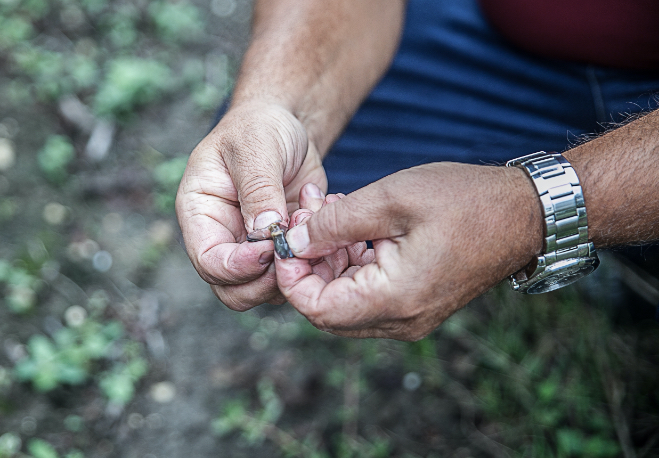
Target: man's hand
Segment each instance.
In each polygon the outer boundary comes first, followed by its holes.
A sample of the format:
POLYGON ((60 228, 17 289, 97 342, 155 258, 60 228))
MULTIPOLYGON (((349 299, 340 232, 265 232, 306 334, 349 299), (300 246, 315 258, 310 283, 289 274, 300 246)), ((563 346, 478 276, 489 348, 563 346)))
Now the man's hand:
POLYGON ((232 108, 217 126, 195 149, 190 158, 177 195, 176 210, 190 259, 201 277, 210 284, 217 297, 231 309, 244 310, 265 302, 282 303, 283 299, 276 285, 272 241, 250 243, 245 241, 248 231, 264 227, 278 219, 288 223, 288 215, 298 207, 298 198, 302 185, 309 182, 314 183, 321 189, 326 189, 326 179, 319 154, 313 143, 309 141, 305 129, 293 115, 281 106, 252 103, 232 108))
POLYGON ((428 334, 455 311, 528 263, 542 248, 542 217, 538 198, 531 182, 521 169, 437 163, 406 170, 387 177, 322 208, 302 224, 290 230, 287 237, 290 246, 297 258, 277 260, 277 281, 284 296, 318 328, 340 335, 356 337, 382 337, 416 341, 428 334), (309 259, 325 256, 363 240, 374 240, 375 261, 362 267, 358 261, 330 281, 314 273, 309 259))
MULTIPOLYGON (((368 250, 365 242, 358 242, 323 257, 308 261, 312 272, 327 283, 340 276, 351 275, 355 268, 375 261, 373 250, 368 250)), ((291 228, 304 223, 311 215, 327 205, 336 202, 346 196, 342 194, 332 194, 322 197, 324 193, 313 184, 308 182, 301 190, 299 202, 301 207, 291 215, 291 228)))
POLYGON ((189 256, 200 275, 208 282, 219 299, 232 309, 244 310, 264 302, 278 303, 284 299, 278 292, 274 273, 272 241, 243 244, 248 230, 265 227, 276 219, 287 221, 289 212, 296 209, 301 185, 310 182, 325 190, 326 180, 321 159, 359 105, 387 68, 395 52, 403 22, 404 1, 365 0, 358 2, 339 0, 328 2, 324 0, 256 0, 254 9, 252 39, 243 61, 232 96, 232 107, 216 128, 200 143, 191 156, 177 196, 176 208, 189 256))
POLYGON ((310 181, 325 191, 327 181, 320 161, 361 102, 385 71, 393 57, 402 27, 405 1, 364 0, 359 2, 340 0, 328 2, 324 0, 256 0, 254 11, 251 43, 244 57, 232 96, 232 107, 220 123, 193 152, 179 189, 176 208, 189 256, 202 278, 208 282, 219 299, 232 309, 243 310, 265 302, 277 303, 284 301, 277 289, 274 270, 272 241, 244 244, 247 231, 264 227, 278 219, 287 222, 289 213, 297 208, 298 194, 302 185, 310 181))

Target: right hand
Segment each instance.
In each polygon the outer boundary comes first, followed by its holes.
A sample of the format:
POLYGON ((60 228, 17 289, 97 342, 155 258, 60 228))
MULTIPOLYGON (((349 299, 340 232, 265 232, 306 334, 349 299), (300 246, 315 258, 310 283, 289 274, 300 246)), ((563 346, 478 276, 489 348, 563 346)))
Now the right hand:
POLYGON ((320 329, 342 336, 417 340, 424 337, 460 308, 530 262, 543 248, 543 221, 536 190, 525 172, 516 167, 489 167, 445 162, 426 164, 392 174, 323 207, 289 230, 286 237, 294 258, 277 259, 277 280, 281 291, 295 308, 320 329), (333 256, 345 249, 350 256, 332 272, 325 269, 325 275, 316 268, 313 261, 319 258, 334 261, 333 256), (366 250, 361 240, 373 240, 374 250, 366 250))
POLYGON ((176 211, 188 254, 197 272, 211 287, 214 293, 225 305, 234 310, 245 310, 265 302, 277 304, 285 301, 278 289, 273 260, 273 241, 246 242, 246 234, 278 220, 288 223, 288 215, 299 207, 300 187, 309 182, 314 183, 324 192, 328 186, 320 155, 304 127, 293 114, 280 105, 250 102, 231 108, 209 135, 203 139, 191 154, 177 194, 176 211))

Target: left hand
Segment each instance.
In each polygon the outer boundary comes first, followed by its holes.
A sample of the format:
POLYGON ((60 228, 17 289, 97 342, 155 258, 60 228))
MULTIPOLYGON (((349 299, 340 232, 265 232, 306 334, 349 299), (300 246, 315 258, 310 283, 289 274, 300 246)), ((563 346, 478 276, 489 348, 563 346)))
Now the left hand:
POLYGON ((449 163, 435 163, 404 170, 378 181, 320 209, 301 224, 289 230, 287 239, 296 258, 276 260, 277 279, 280 290, 292 305, 320 329, 343 336, 392 338, 402 340, 417 340, 423 338, 457 310, 527 264, 542 248, 543 225, 539 201, 530 179, 518 168, 491 167, 449 163), (333 278, 315 273, 310 259, 327 256, 363 240, 374 240, 374 253, 370 251, 350 260, 341 272, 334 272, 333 278))

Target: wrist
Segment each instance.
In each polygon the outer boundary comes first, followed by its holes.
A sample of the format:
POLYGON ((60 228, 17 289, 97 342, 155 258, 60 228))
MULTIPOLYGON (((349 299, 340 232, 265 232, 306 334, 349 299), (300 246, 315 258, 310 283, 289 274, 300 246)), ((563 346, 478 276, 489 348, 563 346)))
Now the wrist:
POLYGON ((523 293, 536 294, 551 291, 572 283, 594 271, 600 263, 593 244, 589 242, 588 217, 579 178, 571 164, 561 154, 542 151, 508 161, 506 167, 518 167, 525 172, 532 182, 541 203, 544 233, 543 253, 524 269, 515 273, 510 279, 511 287, 515 290, 523 293))
POLYGON ((506 176, 506 182, 509 192, 509 213, 508 222, 514 230, 509 232, 516 234, 513 241, 511 270, 508 276, 522 269, 530 263, 542 252, 544 243, 544 221, 541 203, 537 191, 530 178, 523 170, 517 167, 506 167, 500 169, 506 176))

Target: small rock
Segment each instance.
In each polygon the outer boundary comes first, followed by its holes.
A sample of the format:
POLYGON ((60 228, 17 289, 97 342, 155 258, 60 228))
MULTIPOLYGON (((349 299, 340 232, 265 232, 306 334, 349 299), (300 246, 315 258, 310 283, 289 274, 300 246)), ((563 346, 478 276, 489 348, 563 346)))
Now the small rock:
POLYGON ((175 398, 176 394, 176 388, 172 382, 164 381, 165 382, 160 382, 153 385, 150 390, 150 394, 153 400, 159 403, 169 403, 175 398))
POLYGON ((0 171, 6 171, 10 169, 15 163, 15 153, 13 145, 11 141, 5 138, 0 138, 0 171))

